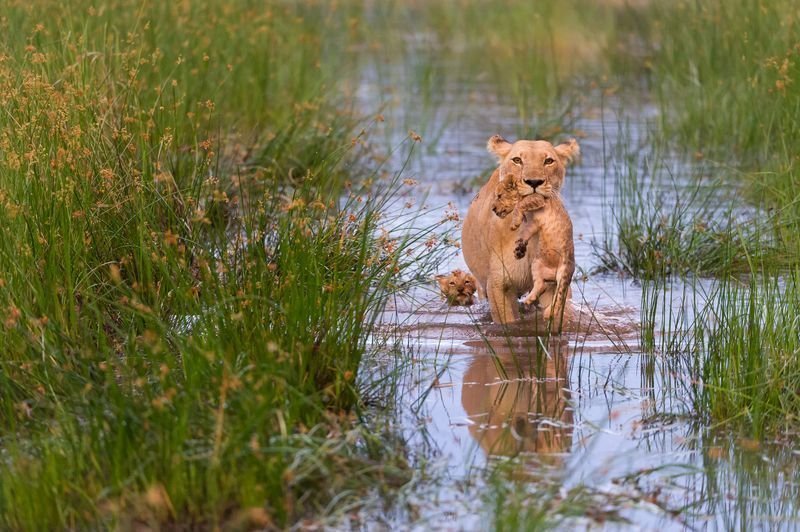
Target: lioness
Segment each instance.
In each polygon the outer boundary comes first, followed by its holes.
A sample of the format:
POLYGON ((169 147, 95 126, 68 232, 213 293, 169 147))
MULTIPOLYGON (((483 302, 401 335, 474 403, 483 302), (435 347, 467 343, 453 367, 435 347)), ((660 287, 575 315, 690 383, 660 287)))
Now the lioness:
POLYGON ((522 220, 530 220, 518 234, 514 255, 521 260, 526 254, 528 242, 534 234, 538 234, 538 247, 534 251, 532 266, 533 288, 524 300, 526 304, 539 304, 538 298, 545 292, 548 282, 556 282, 555 300, 544 312, 544 319, 554 318, 555 330, 560 330, 564 319, 571 319, 571 306, 567 304, 569 288, 575 269, 574 247, 572 222, 557 192, 555 192, 548 198, 538 192, 522 197, 520 191, 522 184, 514 179, 508 179, 498 183, 497 193, 493 208, 493 212, 502 218, 512 213, 511 229, 516 230, 522 220))
MULTIPOLYGON (((488 298, 493 321, 506 324, 519 318, 518 297, 533 288, 533 280, 531 272, 534 252, 529 252, 521 261, 515 257, 517 234, 510 229, 512 219, 498 217, 492 212, 492 208, 498 183, 511 179, 520 183, 520 194, 527 196, 537 191, 545 197, 559 191, 563 183, 566 166, 579 154, 579 147, 575 140, 556 146, 546 141, 521 140, 512 144, 498 135, 489 138, 486 148, 498 158, 499 165, 470 205, 462 230, 462 247, 466 264, 478 281, 479 296, 488 298)), ((554 290, 547 290, 539 298, 541 306, 548 307, 552 302, 554 290)), ((538 236, 534 234, 529 244, 534 250, 538 244, 538 236)))

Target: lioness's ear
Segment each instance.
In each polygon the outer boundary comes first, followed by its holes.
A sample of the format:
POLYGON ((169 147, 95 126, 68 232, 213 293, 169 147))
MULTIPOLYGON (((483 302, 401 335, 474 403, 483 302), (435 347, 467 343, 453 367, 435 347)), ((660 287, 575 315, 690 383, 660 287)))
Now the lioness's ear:
POLYGON ((487 150, 498 158, 498 161, 502 161, 512 148, 512 144, 498 134, 491 136, 487 143, 487 150))
POLYGON ((580 149, 576 140, 573 138, 564 143, 559 145, 554 148, 563 165, 566 166, 578 160, 580 156, 580 149))

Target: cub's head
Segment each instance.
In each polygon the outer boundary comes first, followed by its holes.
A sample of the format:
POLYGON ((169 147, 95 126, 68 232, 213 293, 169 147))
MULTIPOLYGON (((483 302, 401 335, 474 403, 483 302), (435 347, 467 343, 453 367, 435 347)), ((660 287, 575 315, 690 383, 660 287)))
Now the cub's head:
POLYGON ((498 183, 495 190, 495 199, 492 205, 493 212, 499 217, 504 218, 516 208, 519 202, 523 197, 520 192, 520 187, 515 179, 505 179, 498 183))
MULTIPOLYGON (((488 139, 487 149, 497 157, 499 162, 499 183, 507 189, 506 181, 512 181, 520 198, 536 192, 546 197, 558 192, 563 184, 566 167, 579 156, 580 150, 575 138, 557 146, 545 141, 520 140, 512 144, 497 134, 488 139)), ((498 192, 502 191, 498 186, 498 192)))
POLYGON ((475 277, 469 273, 461 270, 455 270, 448 275, 440 275, 436 277, 438 283, 443 297, 447 300, 448 304, 452 306, 460 305, 465 306, 471 306, 474 302, 474 294, 477 288, 477 281, 475 277))

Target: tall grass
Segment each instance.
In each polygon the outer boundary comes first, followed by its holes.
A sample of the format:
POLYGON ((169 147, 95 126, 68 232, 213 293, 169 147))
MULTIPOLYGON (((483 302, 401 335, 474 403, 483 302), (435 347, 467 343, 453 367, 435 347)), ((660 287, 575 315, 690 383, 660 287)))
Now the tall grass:
POLYGON ((350 14, 315 4, 143 3, 120 0, 102 5, 8 2, 2 16, 0 52, 0 222, 5 232, 0 244, 0 427, 0 524, 10 529, 159 526, 282 526, 363 489, 373 480, 405 482, 404 462, 350 416, 359 401, 358 369, 374 325, 389 296, 425 274, 436 259, 418 233, 403 236, 379 231, 398 181, 383 184, 380 194, 361 189, 355 182, 365 171, 358 138, 361 125, 338 95, 335 79, 347 69, 350 14))
POLYGON ((702 349, 706 355, 702 369, 702 405, 713 419, 734 422, 749 429, 750 433, 757 437, 794 434, 800 424, 800 339, 797 332, 800 321, 800 272, 796 270, 778 278, 755 276, 744 282, 731 281, 720 283, 719 287, 700 318, 704 324, 705 335, 700 336, 702 349))
MULTIPOLYGON (((665 323, 661 343, 683 347, 698 384, 691 393, 699 413, 716 423, 730 424, 759 437, 790 433, 797 428, 797 367, 790 354, 796 352, 796 267, 800 253, 798 195, 796 166, 798 111, 796 18, 791 2, 782 1, 754 3, 743 1, 648 3, 626 13, 624 23, 635 46, 625 61, 612 62, 624 76, 646 71, 650 89, 660 109, 660 132, 668 145, 697 160, 713 161, 714 175, 733 192, 722 208, 719 193, 696 195, 701 186, 687 179, 671 194, 642 193, 638 178, 622 179, 617 194, 619 209, 612 225, 619 228, 619 238, 603 246, 599 255, 605 268, 623 270, 640 277, 653 278, 686 273, 717 276, 719 280, 705 297, 683 302, 694 321, 690 324, 665 323)), ((643 316, 650 329, 656 320, 659 297, 644 301, 643 316)), ((644 330, 645 345, 656 346, 656 337, 644 330)), ((665 180, 654 181, 653 190, 665 180)))
POLYGON ((775 241, 769 238, 772 228, 768 221, 756 223, 747 218, 758 211, 736 198, 737 189, 725 184, 718 168, 700 166, 691 161, 669 156, 665 141, 655 134, 648 135, 642 146, 634 144, 626 127, 621 127, 618 133, 619 141, 609 156, 613 163, 606 170, 614 185, 605 201, 611 206, 605 213, 603 237, 592 241, 594 254, 598 262, 596 272, 616 272, 642 279, 659 279, 673 275, 721 275, 749 270, 748 255, 774 253, 775 241))
POLYGON ((745 277, 730 276, 701 283, 697 278, 678 280, 669 283, 657 280, 646 282, 643 288, 642 318, 642 346, 647 352, 659 355, 668 382, 682 389, 681 393, 698 419, 705 424, 732 429, 753 438, 789 441, 800 427, 800 376, 798 322, 798 271, 793 271, 779 277, 762 274, 745 277))
POLYGON ((731 1, 652 3, 632 14, 634 32, 644 47, 640 61, 648 68, 651 85, 662 110, 662 126, 667 137, 688 153, 722 162, 740 170, 730 170, 725 177, 745 192, 751 201, 769 211, 769 237, 777 245, 763 250, 771 266, 782 268, 795 264, 800 256, 800 216, 796 157, 800 127, 800 87, 796 83, 800 70, 796 35, 798 22, 793 3, 786 0, 755 3, 744 0, 731 1))

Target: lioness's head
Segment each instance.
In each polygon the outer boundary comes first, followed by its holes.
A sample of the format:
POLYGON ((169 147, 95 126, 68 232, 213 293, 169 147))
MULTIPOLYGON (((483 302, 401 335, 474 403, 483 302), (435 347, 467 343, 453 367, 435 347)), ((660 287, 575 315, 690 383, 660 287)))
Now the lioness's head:
POLYGON ((566 166, 578 157, 580 152, 579 145, 575 139, 571 139, 565 143, 554 146, 549 142, 541 140, 520 140, 512 144, 497 134, 488 139, 487 150, 497 156, 499 163, 499 179, 501 184, 509 180, 515 183, 516 192, 522 197, 538 192, 542 196, 547 197, 560 190, 564 180, 566 166))

